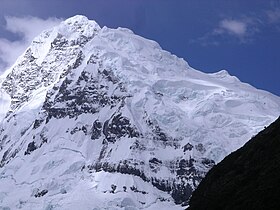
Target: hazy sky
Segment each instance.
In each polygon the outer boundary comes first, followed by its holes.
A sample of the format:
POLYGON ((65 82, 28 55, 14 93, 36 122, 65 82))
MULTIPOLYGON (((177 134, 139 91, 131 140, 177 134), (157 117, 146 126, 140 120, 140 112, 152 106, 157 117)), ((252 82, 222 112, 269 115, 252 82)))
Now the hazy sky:
POLYGON ((165 49, 183 58, 194 68, 206 72, 215 72, 225 68, 231 74, 237 76, 241 81, 249 83, 255 87, 269 91, 280 96, 280 0, 166 0, 37 0, 0 0, 0 72, 13 62, 19 54, 23 52, 33 38, 42 30, 56 25, 63 19, 79 14, 86 15, 89 19, 93 19, 100 25, 115 28, 119 26, 130 28, 137 34, 156 41, 165 49))

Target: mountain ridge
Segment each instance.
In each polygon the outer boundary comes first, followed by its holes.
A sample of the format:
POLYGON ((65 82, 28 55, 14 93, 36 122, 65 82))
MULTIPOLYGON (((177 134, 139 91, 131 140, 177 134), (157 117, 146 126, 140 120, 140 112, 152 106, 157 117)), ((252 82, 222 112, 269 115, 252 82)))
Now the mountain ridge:
POLYGON ((193 69, 183 60, 161 49, 157 43, 133 34, 129 29, 110 29, 106 27, 100 28, 96 23, 82 16, 76 16, 63 22, 58 26, 39 35, 28 49, 6 73, 0 88, 5 97, 0 103, 7 111, 3 111, 0 127, 0 181, 3 185, 1 205, 15 209, 21 207, 25 209, 36 208, 74 208, 80 201, 69 202, 70 197, 84 198, 77 195, 78 188, 84 196, 90 195, 83 204, 85 209, 91 208, 93 204, 89 197, 97 197, 94 206, 98 208, 150 208, 181 209, 174 204, 186 205, 192 192, 209 169, 231 152, 239 147, 266 125, 273 121, 280 112, 280 99, 276 96, 244 84, 224 71, 213 74, 206 74, 193 69), (44 56, 38 56, 41 51, 44 56))

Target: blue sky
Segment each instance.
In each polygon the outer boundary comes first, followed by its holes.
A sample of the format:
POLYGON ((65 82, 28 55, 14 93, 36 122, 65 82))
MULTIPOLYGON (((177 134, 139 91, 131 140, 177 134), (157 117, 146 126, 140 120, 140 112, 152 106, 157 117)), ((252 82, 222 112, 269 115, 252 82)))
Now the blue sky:
POLYGON ((249 83, 255 87, 269 91, 280 97, 280 0, 274 0, 174 0, 54 0, 0 0, 0 72, 13 62, 29 43, 33 37, 46 27, 51 27, 63 19, 79 14, 86 15, 89 19, 93 19, 102 26, 115 28, 119 26, 130 28, 137 34, 156 41, 165 49, 183 58, 194 68, 206 72, 215 72, 225 68, 232 75, 237 76, 241 81, 249 83))

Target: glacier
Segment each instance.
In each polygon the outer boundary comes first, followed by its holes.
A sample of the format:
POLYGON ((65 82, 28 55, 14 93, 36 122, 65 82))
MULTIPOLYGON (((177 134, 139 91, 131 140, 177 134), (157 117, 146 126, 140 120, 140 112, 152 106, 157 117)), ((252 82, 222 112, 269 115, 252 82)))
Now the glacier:
POLYGON ((240 81, 225 70, 210 74, 203 73, 189 66, 187 62, 162 49, 158 43, 134 34, 131 30, 122 28, 113 29, 99 26, 96 22, 78 14, 64 21, 59 25, 40 34, 17 60, 0 78, 0 209, 124 209, 128 210, 143 209, 183 209, 187 204, 192 192, 212 166, 219 162, 226 156, 242 146, 253 136, 276 119, 280 113, 280 98, 268 92, 260 90, 240 81))

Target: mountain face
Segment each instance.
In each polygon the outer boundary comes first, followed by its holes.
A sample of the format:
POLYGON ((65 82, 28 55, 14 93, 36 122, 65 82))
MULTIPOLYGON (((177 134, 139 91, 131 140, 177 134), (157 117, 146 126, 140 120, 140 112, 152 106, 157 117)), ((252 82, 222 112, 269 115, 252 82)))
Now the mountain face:
POLYGON ((6 71, 0 78, 0 208, 14 209, 182 209, 187 203, 192 192, 210 169, 232 151, 240 147, 255 134, 278 117, 280 113, 280 98, 243 83, 223 70, 213 74, 206 74, 193 69, 183 60, 161 49, 157 43, 138 36, 128 29, 110 29, 106 27, 100 28, 97 23, 82 16, 75 16, 63 22, 55 28, 44 32, 32 41, 30 46, 11 68, 6 71))
POLYGON ((275 122, 252 139, 241 148, 228 156, 216 166, 214 166, 202 181, 191 197, 189 210, 203 210, 207 209, 212 210, 222 210, 251 209, 257 210, 270 209, 280 209, 280 199, 279 201, 280 190, 279 186, 280 180, 280 117, 275 122))

